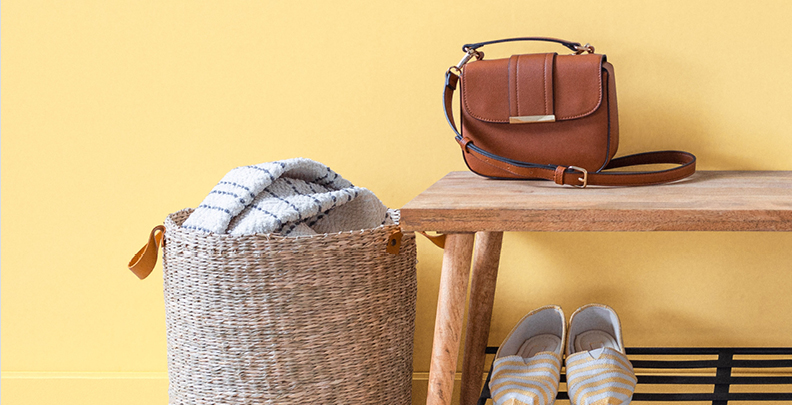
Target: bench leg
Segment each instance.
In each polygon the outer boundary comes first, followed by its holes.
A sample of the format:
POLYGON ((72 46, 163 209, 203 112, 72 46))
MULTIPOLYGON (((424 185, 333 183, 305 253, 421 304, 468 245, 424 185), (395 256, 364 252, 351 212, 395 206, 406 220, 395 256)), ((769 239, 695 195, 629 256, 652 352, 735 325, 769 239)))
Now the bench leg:
POLYGON ((480 395, 482 377, 485 359, 485 350, 487 346, 499 263, 503 236, 503 232, 478 232, 476 238, 476 244, 473 264, 468 311, 468 317, 464 350, 461 386, 461 405, 475 405, 480 395))
POLYGON ((448 234, 446 238, 441 274, 429 377, 429 383, 427 397, 427 405, 449 405, 451 402, 462 328, 465 300, 467 291, 474 237, 474 233, 460 233, 458 234, 448 234))

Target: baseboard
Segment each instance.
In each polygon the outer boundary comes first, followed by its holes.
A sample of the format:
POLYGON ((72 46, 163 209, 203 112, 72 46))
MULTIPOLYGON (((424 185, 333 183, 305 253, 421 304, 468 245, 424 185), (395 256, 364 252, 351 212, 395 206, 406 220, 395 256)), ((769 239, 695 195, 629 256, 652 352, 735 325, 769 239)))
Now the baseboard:
POLYGON ((105 372, 1 372, 0 383, 2 387, 2 405, 131 405, 168 405, 168 380, 166 372, 121 373, 105 372))
POLYGON ((24 379, 39 380, 56 379, 54 380, 69 379, 74 379, 79 380, 83 379, 96 380, 110 379, 114 380, 123 379, 168 379, 168 372, 15 372, 11 372, 4 372, 0 373, 0 379, 5 380, 24 379))

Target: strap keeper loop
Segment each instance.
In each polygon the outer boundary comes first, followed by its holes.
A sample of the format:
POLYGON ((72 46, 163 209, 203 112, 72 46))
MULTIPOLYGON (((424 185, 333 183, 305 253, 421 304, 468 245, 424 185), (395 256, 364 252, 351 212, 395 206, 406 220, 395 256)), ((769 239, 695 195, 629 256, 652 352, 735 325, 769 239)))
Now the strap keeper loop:
POLYGON ((456 66, 451 66, 446 73, 446 78, 445 83, 446 87, 452 90, 452 91, 456 90, 456 85, 459 79, 461 72, 456 66))
POLYGON ((568 167, 562 166, 557 166, 554 172, 554 182, 559 185, 564 185, 563 178, 565 172, 567 168, 568 167))
POLYGON ((472 140, 466 137, 463 137, 460 141, 460 143, 465 153, 470 153, 468 146, 471 142, 472 144, 472 140))

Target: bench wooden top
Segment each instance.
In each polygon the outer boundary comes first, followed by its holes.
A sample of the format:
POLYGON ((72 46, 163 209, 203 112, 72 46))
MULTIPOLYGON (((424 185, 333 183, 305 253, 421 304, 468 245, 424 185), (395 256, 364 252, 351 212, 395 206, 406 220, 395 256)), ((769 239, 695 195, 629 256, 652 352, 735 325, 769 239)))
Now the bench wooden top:
POLYGON ((547 181, 522 181, 485 179, 470 172, 451 172, 401 208, 401 226, 406 231, 470 232, 481 231, 792 231, 792 171, 700 171, 687 179, 670 184, 638 187, 592 187, 581 189, 557 185, 547 181))

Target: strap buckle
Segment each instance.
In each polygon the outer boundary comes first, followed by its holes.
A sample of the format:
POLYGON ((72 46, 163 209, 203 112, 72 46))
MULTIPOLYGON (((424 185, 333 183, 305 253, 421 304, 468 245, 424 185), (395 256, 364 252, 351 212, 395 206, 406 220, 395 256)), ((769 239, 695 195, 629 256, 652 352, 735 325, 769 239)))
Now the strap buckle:
POLYGON ((577 179, 582 182, 582 185, 578 185, 570 184, 572 187, 579 188, 586 188, 587 184, 588 176, 588 171, 584 168, 579 167, 575 166, 568 166, 569 169, 575 170, 583 174, 583 177, 577 179))

